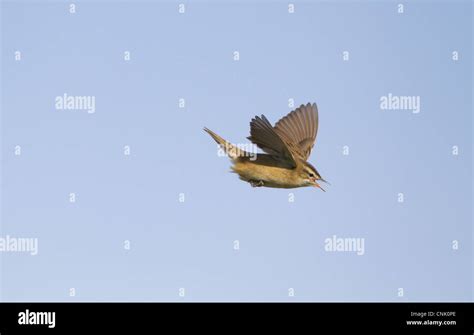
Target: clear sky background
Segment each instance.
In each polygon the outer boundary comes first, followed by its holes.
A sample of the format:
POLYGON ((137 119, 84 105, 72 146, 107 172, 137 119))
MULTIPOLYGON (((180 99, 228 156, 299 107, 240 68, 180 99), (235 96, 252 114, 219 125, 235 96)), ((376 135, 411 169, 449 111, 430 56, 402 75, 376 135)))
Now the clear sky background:
POLYGON ((398 2, 352 1, 323 2, 295 1, 295 13, 289 14, 287 1, 220 3, 218 1, 187 1, 185 14, 178 13, 178 2, 122 1, 76 1, 76 13, 70 13, 69 1, 1 1, 1 130, 2 152, 1 236, 38 238, 39 254, 1 252, 1 300, 6 301, 256 301, 471 301, 473 297, 472 210, 472 1, 403 1, 405 13, 398 13, 398 2), (312 188, 290 190, 253 188, 229 172, 230 160, 217 156, 216 144, 201 129, 206 126, 234 143, 245 143, 251 117, 264 113, 273 123, 290 111, 289 98, 297 104, 317 102, 321 119, 317 142, 309 160, 331 184, 325 192, 312 188), (64 94, 96 97, 96 113, 55 109, 55 98, 64 94), (421 113, 415 114, 408 110, 380 110, 380 98, 388 94, 421 97, 421 113), (365 254, 325 251, 324 240, 335 235, 342 238, 364 238, 365 254), (17 144, 23 149, 20 157, 13 154, 17 144), (69 193, 76 193, 76 203, 69 203, 69 193), (130 157, 123 154, 125 145, 131 146, 130 157), (179 108, 179 98, 185 98, 185 108, 179 108), (124 60, 124 51, 130 51, 130 61, 124 60), (240 53, 240 60, 234 62, 234 50, 240 53), (343 61, 343 51, 349 51, 349 60, 343 61), (459 147, 459 155, 452 155, 453 146, 459 147), (15 51, 21 51, 21 60, 15 60, 15 51), (185 288, 185 297, 179 297, 179 288, 185 288), (453 61, 453 51, 458 51, 459 59, 453 61), (398 202, 399 193, 403 193, 404 203, 398 202), (241 249, 233 250, 237 239, 241 249))

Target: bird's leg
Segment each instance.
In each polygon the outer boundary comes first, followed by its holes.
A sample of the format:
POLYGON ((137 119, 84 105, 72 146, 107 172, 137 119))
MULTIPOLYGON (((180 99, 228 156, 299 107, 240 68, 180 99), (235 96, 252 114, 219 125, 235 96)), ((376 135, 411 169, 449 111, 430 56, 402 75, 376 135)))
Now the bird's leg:
POLYGON ((257 180, 249 180, 249 184, 250 183, 252 187, 259 187, 264 186, 264 182, 261 180, 255 181, 257 180))

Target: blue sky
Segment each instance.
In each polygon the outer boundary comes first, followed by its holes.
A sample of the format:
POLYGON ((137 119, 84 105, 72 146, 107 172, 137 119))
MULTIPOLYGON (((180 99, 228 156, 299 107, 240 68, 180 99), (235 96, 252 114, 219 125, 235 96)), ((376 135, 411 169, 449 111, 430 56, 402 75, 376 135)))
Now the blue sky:
POLYGON ((7 301, 79 301, 83 300, 116 301, 235 300, 256 301, 472 301, 472 3, 467 1, 405 2, 402 14, 395 2, 349 1, 315 3, 294 1, 296 12, 289 14, 287 1, 241 2, 186 1, 186 13, 178 13, 178 2, 76 2, 75 14, 70 12, 69 2, 43 1, 2 1, 1 124, 2 160, 1 236, 37 238, 39 250, 35 257, 22 252, 2 252, 1 299, 7 301), (309 160, 331 184, 325 193, 313 188, 288 190, 252 188, 229 172, 229 159, 218 157, 215 142, 201 130, 205 125, 233 143, 247 143, 250 118, 264 113, 272 123, 291 111, 289 98, 296 104, 317 102, 321 120, 317 142, 309 160), (55 109, 55 98, 63 95, 95 97, 95 112, 55 109), (380 109, 380 98, 389 95, 420 98, 420 112, 380 109), (327 252, 324 240, 334 237, 364 239, 365 253, 359 256, 350 251, 327 252), (185 108, 179 108, 179 99, 185 99, 185 108), (21 155, 15 155, 15 146, 21 146, 21 155), (130 155, 124 155, 124 146, 130 147, 130 155))

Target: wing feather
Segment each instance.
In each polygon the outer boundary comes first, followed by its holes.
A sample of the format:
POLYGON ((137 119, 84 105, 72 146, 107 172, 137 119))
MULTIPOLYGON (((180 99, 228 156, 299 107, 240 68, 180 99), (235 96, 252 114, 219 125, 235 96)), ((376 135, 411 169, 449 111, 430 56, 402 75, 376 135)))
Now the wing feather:
POLYGON ((302 105, 278 121, 275 125, 274 130, 287 145, 292 153, 300 157, 304 160, 307 160, 314 145, 318 129, 318 110, 316 104, 312 104, 308 103, 307 105, 302 105))
POLYGON ((261 117, 256 116, 250 123, 250 136, 247 138, 259 147, 264 151, 272 155, 277 156, 288 162, 290 166, 295 167, 296 163, 292 153, 287 145, 284 141, 275 130, 268 120, 263 114, 261 117))

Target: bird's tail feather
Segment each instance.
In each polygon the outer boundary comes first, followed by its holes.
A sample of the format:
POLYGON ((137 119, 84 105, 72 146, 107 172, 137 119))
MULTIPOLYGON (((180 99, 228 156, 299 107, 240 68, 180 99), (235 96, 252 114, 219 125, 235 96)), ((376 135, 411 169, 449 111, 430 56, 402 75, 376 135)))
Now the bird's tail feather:
POLYGON ((235 159, 239 157, 243 157, 248 155, 248 153, 229 142, 228 142, 218 135, 212 131, 207 128, 204 128, 204 131, 206 131, 220 146, 224 151, 231 159, 235 159))

